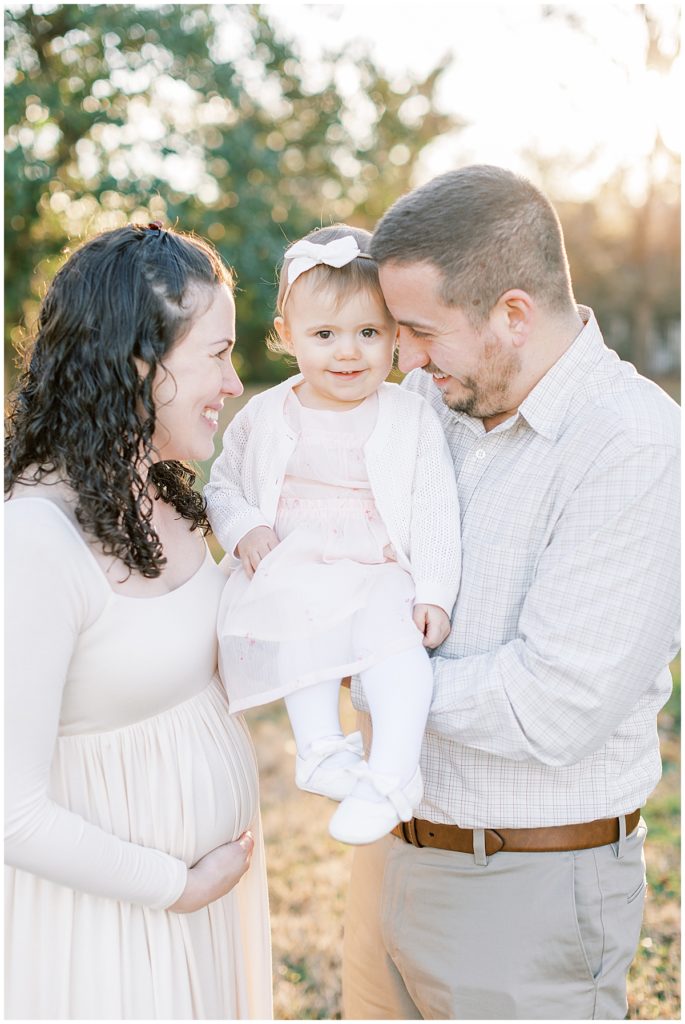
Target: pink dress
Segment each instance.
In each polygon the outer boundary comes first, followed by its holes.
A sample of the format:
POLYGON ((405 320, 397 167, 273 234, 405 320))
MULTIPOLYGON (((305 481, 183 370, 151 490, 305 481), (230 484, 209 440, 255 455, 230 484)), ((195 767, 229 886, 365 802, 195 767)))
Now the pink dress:
POLYGON ((285 406, 286 418, 299 437, 288 464, 274 526, 280 544, 265 557, 250 581, 241 566, 229 577, 218 609, 220 665, 232 713, 275 700, 303 687, 361 671, 395 653, 422 644, 422 636, 412 620, 414 585, 410 574, 398 565, 385 526, 376 509, 366 470, 363 448, 375 425, 379 402, 375 394, 353 409, 340 412, 308 409, 291 392, 285 406))

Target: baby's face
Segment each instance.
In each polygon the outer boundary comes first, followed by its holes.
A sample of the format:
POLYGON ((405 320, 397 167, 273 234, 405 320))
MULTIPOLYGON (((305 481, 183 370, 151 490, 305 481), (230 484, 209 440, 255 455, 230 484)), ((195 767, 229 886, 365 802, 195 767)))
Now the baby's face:
POLYGON ((304 274, 295 284, 288 299, 285 318, 276 321, 276 326, 282 339, 296 358, 305 382, 297 391, 303 403, 312 407, 335 410, 353 407, 377 390, 391 371, 397 328, 380 296, 370 291, 358 292, 341 301, 332 290, 310 287, 304 274))

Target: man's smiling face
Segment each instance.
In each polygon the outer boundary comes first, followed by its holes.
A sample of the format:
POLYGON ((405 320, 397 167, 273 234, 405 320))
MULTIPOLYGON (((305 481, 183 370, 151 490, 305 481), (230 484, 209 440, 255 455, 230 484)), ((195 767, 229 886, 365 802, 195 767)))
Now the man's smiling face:
POLYGON ((434 265, 429 263, 403 264, 388 262, 379 267, 380 282, 388 308, 399 326, 399 368, 404 374, 419 366, 430 373, 446 405, 453 410, 481 418, 496 416, 510 407, 509 386, 521 367, 519 353, 496 334, 489 319, 481 329, 474 328, 460 308, 446 305, 441 296, 442 274, 434 265))

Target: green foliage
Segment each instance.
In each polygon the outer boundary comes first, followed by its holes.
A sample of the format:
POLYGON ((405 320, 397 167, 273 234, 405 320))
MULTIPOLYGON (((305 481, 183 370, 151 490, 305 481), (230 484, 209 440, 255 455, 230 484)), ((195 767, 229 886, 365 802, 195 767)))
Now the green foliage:
MULTIPOLYGON (((650 842, 661 841, 679 847, 680 843, 679 827, 680 805, 680 795, 676 792, 671 792, 661 796, 655 796, 650 799, 647 812, 650 842)), ((677 770, 679 766, 674 765, 672 770, 677 770)))
POLYGON ((679 736, 681 729, 681 654, 671 664, 670 668, 673 680, 673 689, 670 698, 661 713, 661 720, 668 723, 668 727, 672 730, 679 736))
POLYGON ((62 4, 51 8, 15 4, 5 15, 6 37, 6 342, 19 342, 32 321, 45 286, 59 264, 62 249, 95 232, 130 222, 156 219, 209 237, 237 272, 241 370, 246 380, 279 380, 289 372, 262 344, 273 314, 276 268, 287 242, 320 224, 345 219, 370 229, 380 213, 407 188, 420 151, 439 134, 457 127, 457 120, 434 112, 433 96, 444 63, 422 80, 397 91, 380 73, 367 53, 340 52, 321 60, 322 81, 314 89, 291 43, 277 35, 259 5, 164 4, 153 8, 129 4, 62 4), (357 95, 343 97, 335 81, 341 66, 358 77, 357 95), (366 131, 349 126, 362 117, 366 131))

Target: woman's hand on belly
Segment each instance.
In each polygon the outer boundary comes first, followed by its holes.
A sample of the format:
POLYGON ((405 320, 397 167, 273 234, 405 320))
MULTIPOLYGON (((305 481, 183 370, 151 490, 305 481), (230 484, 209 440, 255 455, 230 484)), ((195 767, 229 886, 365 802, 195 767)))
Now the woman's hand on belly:
POLYGON ((254 837, 248 829, 238 840, 220 846, 204 856, 188 870, 186 886, 179 899, 167 909, 179 913, 190 913, 202 908, 227 894, 237 883, 249 867, 254 846, 254 837))

